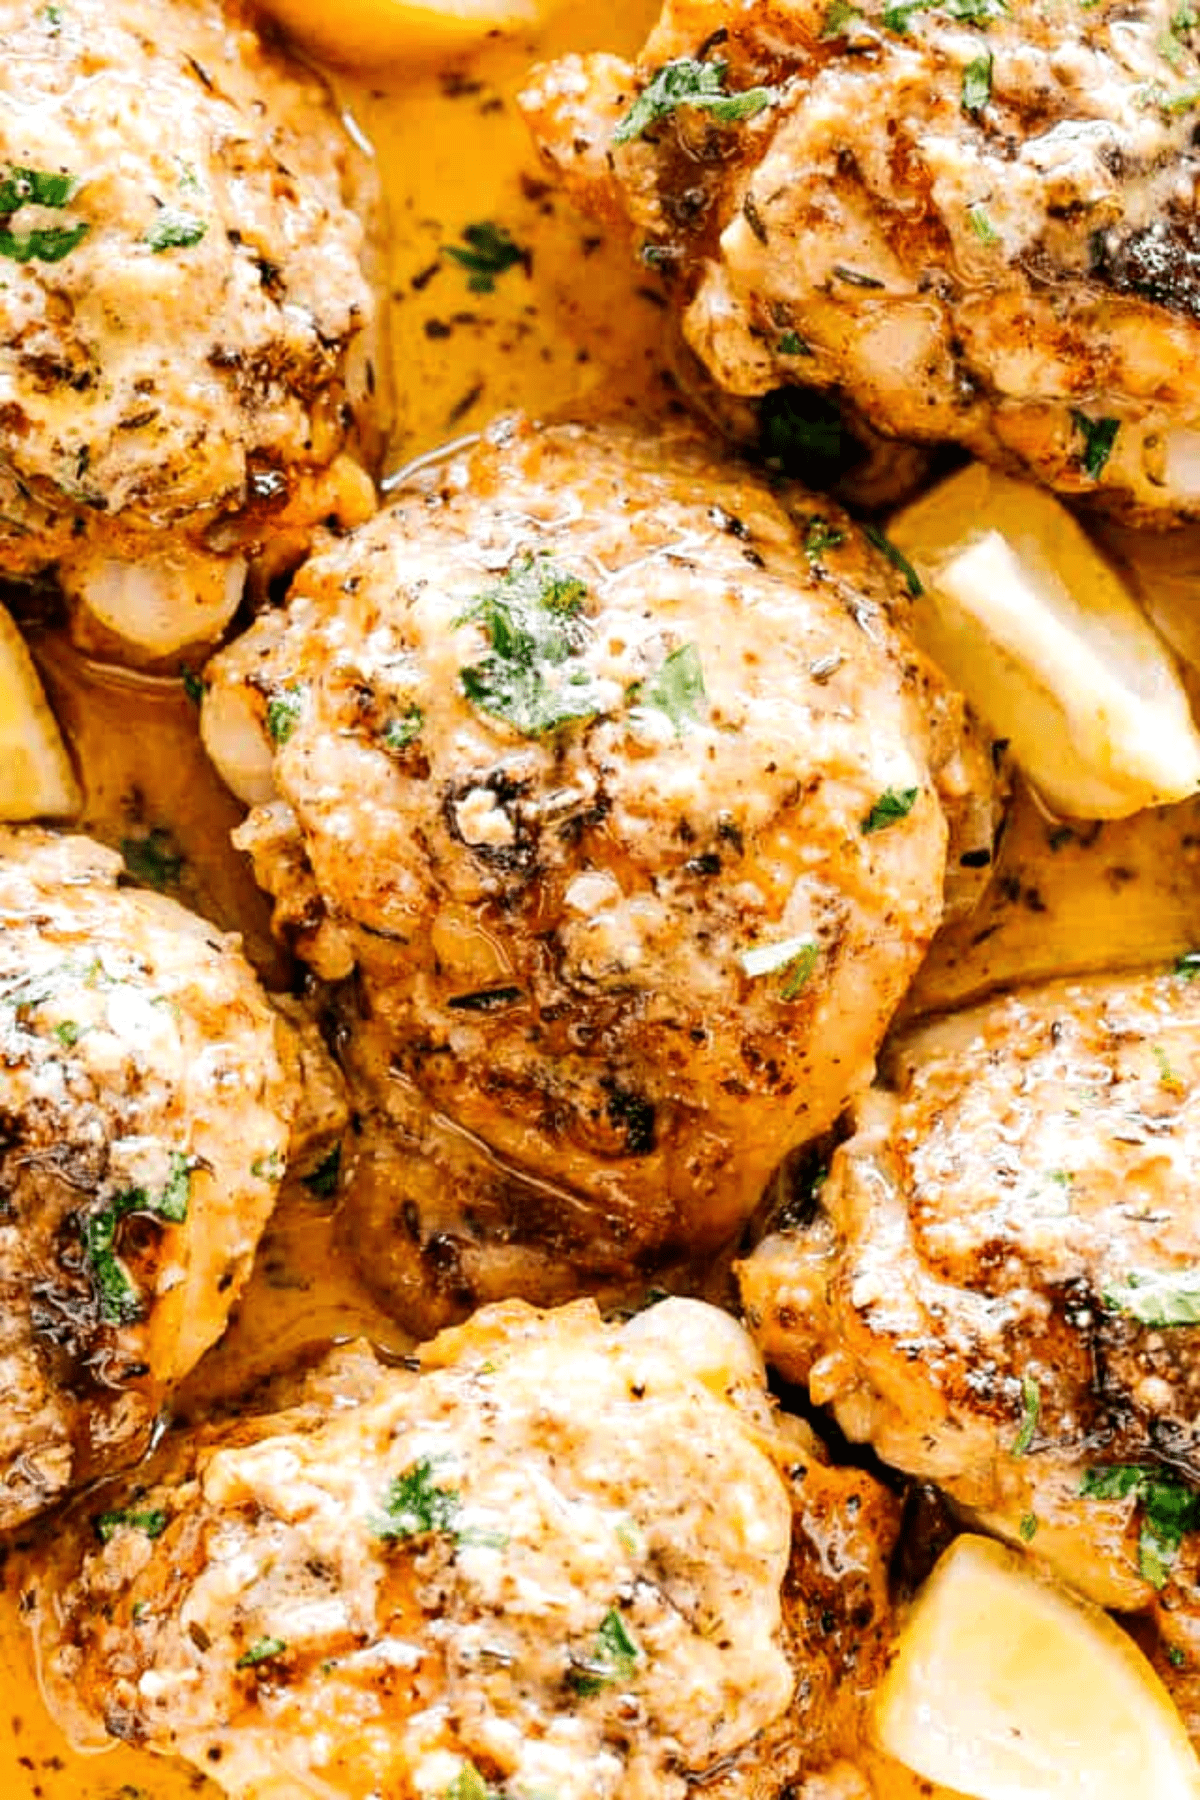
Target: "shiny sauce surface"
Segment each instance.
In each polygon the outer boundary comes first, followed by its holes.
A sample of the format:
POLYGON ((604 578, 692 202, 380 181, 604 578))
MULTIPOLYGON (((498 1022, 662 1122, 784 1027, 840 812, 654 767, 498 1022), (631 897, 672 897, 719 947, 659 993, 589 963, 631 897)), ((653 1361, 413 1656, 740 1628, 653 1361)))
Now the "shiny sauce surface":
MULTIPOLYGON (((378 83, 338 78, 340 97, 377 156, 389 217, 386 275, 395 414, 389 462, 392 471, 518 406, 537 415, 583 405, 650 413, 675 400, 660 294, 621 241, 574 214, 543 180, 513 102, 532 61, 568 48, 634 50, 657 9, 652 0, 610 0, 603 8, 565 7, 538 38, 492 42, 471 59, 394 72, 378 83), (483 292, 447 251, 478 223, 503 227, 522 255, 483 292)), ((938 940, 917 990, 915 1009, 934 1010, 1025 975, 1091 969, 1125 961, 1166 957, 1194 946, 1200 931, 1200 806, 1194 803, 1116 825, 1065 832, 1020 799, 1006 840, 996 882, 979 915, 938 940)), ((170 834, 171 892, 225 928, 238 930, 269 986, 286 984, 290 971, 269 936, 267 907, 227 837, 241 813, 204 758, 185 684, 126 674, 88 663, 56 633, 45 633, 33 643, 51 696, 77 757, 87 797, 82 827, 111 844, 136 844, 153 831, 170 834)), ((182 1411, 249 1390, 268 1371, 334 1340, 363 1335, 395 1353, 405 1341, 364 1292, 337 1238, 329 1208, 298 1185, 285 1193, 230 1331, 179 1396, 182 1411)), ((43 1800, 166 1800, 218 1790, 184 1766, 122 1748, 100 1757, 75 1755, 49 1720, 40 1701, 14 1573, 9 1570, 0 1601, 0 1795, 43 1800)), ((907 1800, 929 1790, 897 1770, 876 1774, 879 1794, 907 1800)))

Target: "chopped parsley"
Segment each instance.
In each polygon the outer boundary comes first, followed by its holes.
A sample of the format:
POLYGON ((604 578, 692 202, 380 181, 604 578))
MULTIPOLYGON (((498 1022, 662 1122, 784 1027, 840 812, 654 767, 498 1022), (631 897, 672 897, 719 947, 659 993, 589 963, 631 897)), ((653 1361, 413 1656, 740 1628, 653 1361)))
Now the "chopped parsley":
POLYGON ((469 291, 488 295, 495 291, 496 278, 516 266, 528 263, 528 253, 519 246, 505 227, 488 222, 467 225, 461 233, 462 245, 443 246, 443 253, 467 273, 469 291))
POLYGON ((143 241, 157 255, 176 248, 190 248, 201 242, 208 230, 207 221, 188 214, 164 208, 147 231, 143 241))
POLYGON ((269 698, 266 711, 266 729, 273 743, 280 746, 285 745, 294 733, 301 714, 302 691, 298 684, 291 684, 287 688, 275 693, 269 698))
POLYGON ((990 51, 986 51, 966 65, 963 71, 961 89, 961 104, 964 111, 971 113, 981 111, 991 99, 993 67, 993 58, 990 51))
POLYGON ((122 839, 121 850, 128 870, 138 880, 160 891, 177 884, 186 860, 178 851, 170 832, 164 828, 155 827, 144 837, 122 839))
POLYGON ((844 429, 838 405, 817 391, 788 386, 771 391, 760 404, 758 452, 770 468, 819 488, 828 487, 856 458, 856 446, 844 429))
POLYGON ((889 787, 879 796, 862 822, 860 828, 863 835, 870 835, 886 829, 906 818, 912 810, 920 792, 919 788, 897 790, 889 787))
POLYGON ((810 562, 816 562, 821 560, 826 550, 836 548, 845 542, 845 533, 841 528, 831 525, 821 516, 814 516, 808 521, 803 542, 805 552, 810 562))
POLYGON ((191 668, 184 666, 181 671, 181 681, 187 698, 197 707, 201 705, 205 694, 205 685, 201 676, 191 668))
POLYGON ((413 703, 386 725, 383 735, 383 740, 388 750, 398 753, 408 748, 419 736, 425 721, 424 711, 413 703))
POLYGON ((648 681, 635 687, 629 696, 639 705, 652 707, 664 713, 673 725, 677 735, 682 736, 688 726, 698 721, 701 709, 707 697, 699 649, 695 643, 687 643, 669 654, 655 675, 648 681))
POLYGON ((1162 1474, 1156 1466, 1125 1464, 1086 1470, 1079 1491, 1082 1497, 1104 1500, 1134 1498, 1143 1510, 1138 1543, 1138 1567, 1140 1575, 1158 1590, 1165 1585, 1185 1535, 1200 1527, 1200 1494, 1174 1477, 1162 1474))
POLYGON ((1019 1524, 1019 1533, 1023 1543, 1029 1543, 1037 1533, 1039 1522, 1035 1513, 1027 1512, 1022 1517, 1019 1524))
POLYGON ((1103 1294, 1104 1305, 1111 1310, 1127 1315, 1148 1327, 1167 1328, 1200 1324, 1200 1267, 1166 1273, 1150 1272, 1131 1272, 1125 1282, 1108 1287, 1103 1294))
POLYGON ((253 1668, 285 1653, 287 1649, 287 1642, 279 1637, 268 1636, 256 1640, 236 1662, 237 1669, 253 1668))
POLYGON ((984 247, 992 247, 1000 242, 1000 235, 995 228, 985 208, 980 201, 970 205, 967 210, 968 218, 975 236, 984 247))
POLYGON ((810 356, 812 351, 798 333, 793 330, 788 330, 783 333, 779 339, 776 348, 778 354, 790 357, 803 356, 810 356))
POLYGON ((309 1174, 302 1178, 304 1186, 317 1197, 326 1200, 331 1199, 337 1192, 340 1176, 342 1147, 340 1142, 334 1144, 320 1164, 309 1174))
POLYGON ((1156 1043, 1151 1046, 1159 1074, 1159 1084, 1171 1092, 1177 1094, 1185 1092, 1185 1082, 1171 1064, 1166 1050, 1162 1044, 1156 1043))
POLYGON ((81 243, 91 229, 88 223, 38 228, 23 234, 13 232, 7 221, 25 206, 38 206, 60 211, 72 201, 80 185, 78 178, 68 172, 38 170, 19 165, 10 165, 0 181, 0 215, 6 222, 0 229, 0 255, 23 264, 35 260, 53 263, 61 261, 81 243))
POLYGON ((821 29, 821 40, 828 40, 847 35, 848 28, 860 22, 862 15, 848 0, 830 0, 821 29))
POLYGON ((907 32, 913 14, 926 10, 935 10, 965 22, 984 25, 990 20, 1004 17, 1009 9, 1006 0, 888 0, 883 12, 883 25, 888 29, 902 34, 907 32))
POLYGON ((780 93, 778 88, 758 86, 730 94, 724 86, 729 64, 718 59, 706 63, 687 57, 671 61, 658 70, 614 130, 613 141, 619 145, 640 139, 657 122, 674 114, 681 105, 703 109, 717 124, 728 125, 752 118, 776 102, 780 93))
POLYGON ((899 549, 878 526, 868 524, 863 527, 864 536, 904 577, 910 597, 917 598, 924 593, 923 585, 914 567, 899 549))
POLYGON ((482 661, 461 669, 460 682, 467 699, 481 711, 508 724, 524 736, 537 737, 592 718, 602 710, 604 694, 582 659, 590 628, 582 606, 589 590, 581 579, 559 568, 548 556, 525 555, 453 622, 455 626, 478 623, 489 639, 490 652, 482 661))
POLYGON ((1200 973, 1200 951, 1190 951, 1181 955, 1177 960, 1174 967, 1174 973, 1188 980, 1195 979, 1200 973))
POLYGON ((161 1536, 167 1527, 168 1517, 165 1511, 160 1509, 122 1509, 103 1512, 94 1519, 95 1530, 103 1544, 108 1544, 119 1529, 131 1529, 139 1531, 152 1540, 161 1536))
POLYGON ((159 1196, 151 1196, 142 1188, 128 1190, 85 1220, 83 1228, 84 1251, 103 1323, 116 1326, 130 1323, 142 1316, 141 1299, 116 1250, 121 1223, 130 1215, 150 1216, 170 1225, 186 1222, 194 1159, 179 1152, 171 1152, 167 1182, 159 1196))
POLYGON ((54 1035, 62 1046, 68 1049, 72 1048, 78 1043, 81 1033, 81 1028, 77 1022, 72 1020, 61 1021, 54 1029, 54 1035))
POLYGON ((494 1789, 490 1787, 476 1766, 468 1761, 444 1792, 443 1800, 502 1800, 502 1796, 494 1789))
POLYGON ((1169 1645, 1166 1652, 1168 1660, 1173 1668, 1180 1669, 1186 1666, 1187 1659, 1184 1651, 1178 1645, 1169 1645))
POLYGON ((1071 416, 1073 424, 1083 439, 1083 448, 1080 459, 1084 472, 1093 480, 1098 480, 1109 460, 1119 428, 1119 420, 1112 418, 1091 419, 1078 410, 1073 410, 1071 416))
POLYGON ((1011 1447, 1011 1455, 1015 1458, 1021 1458, 1029 1451, 1039 1425, 1041 1413, 1041 1398, 1039 1384, 1033 1376, 1027 1373, 1022 1378, 1021 1388, 1022 1400, 1022 1414, 1019 1429, 1011 1447))
POLYGON ((751 980, 782 971, 783 977, 779 990, 779 998, 789 1002, 798 998, 814 972, 820 955, 820 945, 815 939, 793 938, 776 944, 757 946, 743 953, 740 960, 745 973, 751 980))
POLYGON ((580 1696, 591 1696, 616 1683, 629 1681, 635 1670, 641 1652, 615 1608, 608 1611, 598 1629, 593 1650, 586 1663, 571 1673, 571 1684, 580 1696))
POLYGON ((436 1533, 453 1533, 461 1499, 457 1490, 439 1486, 434 1479, 434 1464, 428 1459, 421 1459, 402 1475, 393 1479, 384 1497, 382 1514, 371 1523, 375 1535, 387 1541, 404 1540, 436 1533))

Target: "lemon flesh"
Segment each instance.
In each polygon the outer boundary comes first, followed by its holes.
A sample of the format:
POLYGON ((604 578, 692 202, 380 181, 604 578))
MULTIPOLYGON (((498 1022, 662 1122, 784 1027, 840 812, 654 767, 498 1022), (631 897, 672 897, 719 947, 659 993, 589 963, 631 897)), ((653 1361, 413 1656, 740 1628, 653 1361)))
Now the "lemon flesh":
POLYGON ((980 1537, 964 1536, 946 1552, 916 1601, 875 1704, 875 1734, 882 1749, 921 1776, 977 1800, 1128 1800, 1144 1795, 1159 1800, 1195 1800, 1200 1794, 1200 1766, 1173 1703, 1144 1656, 1106 1614, 1041 1575, 1018 1553, 980 1537))
POLYGON ((331 8, 326 0, 263 0, 264 8, 291 34, 333 63, 351 67, 382 67, 404 56, 456 45, 467 46, 491 33, 516 31, 534 25, 547 9, 544 0, 353 0, 345 8, 331 8))
POLYGON ((1059 501, 1047 493, 976 465, 952 477, 893 519, 888 533, 917 569, 925 592, 915 601, 916 634, 997 735, 1008 740, 1016 762, 1052 808, 1080 818, 1119 818, 1148 806, 1180 800, 1200 789, 1200 740, 1173 656, 1116 572, 1059 501))
POLYGON ((0 607, 0 821, 9 822, 70 817, 80 809, 80 793, 63 742, 26 645, 8 613, 0 607))

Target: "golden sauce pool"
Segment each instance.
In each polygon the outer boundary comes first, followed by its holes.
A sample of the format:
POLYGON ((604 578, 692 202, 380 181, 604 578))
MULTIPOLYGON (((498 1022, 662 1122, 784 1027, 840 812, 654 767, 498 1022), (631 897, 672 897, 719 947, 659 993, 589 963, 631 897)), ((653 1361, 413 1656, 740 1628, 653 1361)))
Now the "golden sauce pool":
MULTIPOLYGON (((657 9, 654 0, 611 0, 604 8, 566 7, 538 37, 491 43, 472 58, 404 73, 390 88, 338 77, 338 92, 377 156, 389 217, 387 286, 395 412, 389 460, 393 470, 513 407, 541 413, 593 403, 653 413, 675 398, 664 349, 661 298, 620 242, 574 214, 543 182, 513 101, 533 60, 570 48, 635 49, 657 9), (481 224, 504 228, 520 256, 482 284, 446 250, 470 247, 464 232, 481 224)), ((1077 971, 1128 959, 1130 944, 1157 958, 1193 947, 1200 933, 1200 808, 1195 803, 1079 834, 1062 832, 1022 800, 1009 830, 996 882, 980 913, 936 944, 913 1003, 933 1009, 1030 973, 1077 971)), ((227 929, 238 929, 268 984, 287 981, 287 967, 269 936, 267 906, 227 839, 241 812, 204 759, 185 686, 93 666, 53 634, 34 643, 51 698, 77 756, 86 796, 83 827, 111 844, 135 846, 154 831, 169 834, 171 891, 227 929)), ((337 1240, 330 1209, 297 1184, 284 1193, 249 1287, 225 1338, 187 1385, 180 1407, 245 1390, 269 1370, 335 1339, 365 1335, 392 1352, 404 1349, 404 1338, 365 1294, 337 1240)), ((0 1794, 27 1800, 173 1800, 219 1790, 181 1765, 121 1748, 100 1757, 74 1755, 44 1713, 11 1571, 0 1601, 0 1794)), ((914 1800, 929 1787, 871 1757, 877 1793, 886 1800, 914 1800)))

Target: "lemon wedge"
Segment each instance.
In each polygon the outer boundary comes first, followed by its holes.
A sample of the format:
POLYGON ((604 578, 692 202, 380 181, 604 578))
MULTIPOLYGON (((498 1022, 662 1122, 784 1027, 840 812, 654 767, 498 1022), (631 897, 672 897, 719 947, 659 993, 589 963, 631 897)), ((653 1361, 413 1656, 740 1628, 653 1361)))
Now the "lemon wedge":
POLYGON ((1159 1800, 1195 1800, 1200 1794, 1200 1766, 1172 1701, 1143 1655, 1106 1614, 1036 1572, 1020 1554, 984 1538, 964 1536, 947 1550, 915 1603, 875 1702, 875 1734, 882 1750, 923 1777, 977 1800, 1122 1800, 1144 1795, 1159 1800))
POLYGON ((82 800, 67 753, 28 649, 10 615, 0 607, 0 820, 7 822, 68 817, 78 812, 82 800))
POLYGON ((1119 818, 1148 806, 1182 799, 1200 789, 1200 738, 1172 655, 1114 569, 1058 500, 1049 494, 976 464, 954 475, 892 519, 888 534, 918 572, 924 591, 914 602, 916 635, 998 736, 1009 741, 1013 756, 1051 807, 1078 818, 1119 818))
POLYGON ((263 0, 264 7, 286 30, 332 63, 353 67, 380 66, 411 53, 469 45, 491 33, 516 31, 534 25, 547 9, 544 0, 353 0, 342 8, 331 8, 326 0, 263 0))

